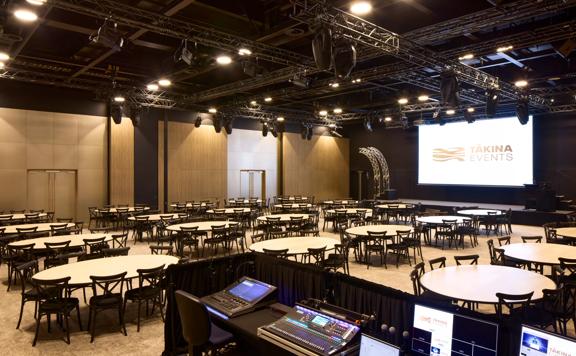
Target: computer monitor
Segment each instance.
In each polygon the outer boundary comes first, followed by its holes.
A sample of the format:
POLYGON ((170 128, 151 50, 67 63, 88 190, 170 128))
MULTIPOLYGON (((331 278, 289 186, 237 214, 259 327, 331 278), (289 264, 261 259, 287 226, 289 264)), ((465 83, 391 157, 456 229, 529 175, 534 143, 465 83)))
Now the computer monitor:
POLYGON ((397 347, 378 339, 362 333, 360 344, 360 356, 400 356, 400 349, 397 347))
POLYGON ((243 277, 238 283, 234 285, 227 289, 227 293, 243 300, 246 302, 251 303, 255 302, 261 299, 276 289, 275 287, 270 285, 247 277, 243 277))
POLYGON ((576 340, 568 338, 539 329, 523 325, 521 333, 519 356, 546 356, 551 355, 576 356, 576 340))
POLYGON ((414 311, 414 318, 411 348, 416 355, 452 355, 459 354, 473 356, 498 356, 498 324, 432 308, 416 304, 414 311))

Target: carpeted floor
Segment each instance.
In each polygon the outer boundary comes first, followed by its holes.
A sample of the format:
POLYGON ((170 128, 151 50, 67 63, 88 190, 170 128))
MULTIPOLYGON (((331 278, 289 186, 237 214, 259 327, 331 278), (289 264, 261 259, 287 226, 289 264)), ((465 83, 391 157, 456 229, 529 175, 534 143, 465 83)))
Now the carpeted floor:
MULTIPOLYGON (((129 304, 126 316, 128 336, 121 334, 118 327, 116 315, 113 311, 99 315, 95 342, 91 344, 88 332, 79 330, 75 318, 71 318, 71 344, 67 345, 63 340, 63 334, 57 327, 53 327, 52 334, 47 334, 46 321, 42 322, 39 340, 36 347, 31 346, 34 334, 35 321, 33 315, 33 303, 28 303, 25 307, 23 320, 20 329, 15 329, 21 300, 19 286, 14 287, 10 292, 6 292, 7 267, 3 264, 0 268, 0 345, 2 345, 2 355, 123 355, 160 355, 163 350, 164 336, 163 324, 159 313, 143 319, 140 332, 136 332, 136 307, 129 304)), ((367 269, 365 265, 350 262, 351 275, 412 293, 412 286, 409 276, 411 268, 405 261, 397 269, 392 261, 388 261, 388 268, 374 266, 367 269)), ((460 254, 480 254, 480 264, 490 264, 486 236, 480 236, 478 246, 474 248, 468 247, 464 250, 443 250, 433 247, 423 247, 425 260, 443 256, 447 257, 449 266, 455 264, 452 256, 460 254)), ((520 235, 543 235, 543 229, 538 227, 520 226, 514 226, 513 242, 521 242, 520 235)), ((135 244, 130 242, 130 254, 150 254, 147 242, 135 244)), ((85 329, 88 319, 88 307, 81 302, 82 321, 85 329)), ((320 235, 339 239, 337 234, 327 231, 320 235)), ((81 298, 81 291, 77 291, 75 295, 81 298)), ((570 333, 574 336, 572 323, 570 333)))

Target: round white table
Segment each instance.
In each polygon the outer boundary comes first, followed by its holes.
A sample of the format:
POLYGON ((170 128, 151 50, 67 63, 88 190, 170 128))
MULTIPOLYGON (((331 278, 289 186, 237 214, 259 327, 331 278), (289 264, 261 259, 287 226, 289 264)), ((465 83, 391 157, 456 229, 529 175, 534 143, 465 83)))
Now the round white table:
POLYGON ((308 197, 304 197, 304 196, 296 198, 297 197, 291 196, 289 197, 278 197, 277 200, 281 202, 284 201, 292 201, 296 200, 300 201, 304 201, 308 200, 308 197))
POLYGON ((325 210, 325 213, 330 214, 336 214, 337 212, 344 211, 346 215, 351 215, 358 214, 358 211, 363 211, 366 213, 366 217, 368 217, 372 216, 372 209, 364 208, 348 208, 346 209, 331 209, 325 210))
POLYGON ((178 258, 173 256, 161 255, 130 255, 126 256, 121 256, 83 261, 50 268, 35 274, 33 278, 41 280, 45 280, 71 277, 69 284, 76 286, 88 285, 92 283, 89 276, 103 276, 119 274, 125 271, 128 273, 125 278, 130 279, 138 277, 137 269, 147 269, 165 265, 165 269, 169 265, 178 263, 178 258))
POLYGON ((563 237, 571 239, 576 239, 576 227, 566 227, 562 228, 555 228, 556 232, 557 235, 563 237))
POLYGON ((360 226, 349 228, 346 231, 347 234, 358 236, 368 236, 368 231, 375 232, 380 232, 378 233, 386 232, 386 236, 395 236, 397 233, 397 231, 413 231, 412 226, 408 225, 366 225, 364 226, 360 226))
POLYGON ((188 208, 193 207, 200 207, 213 206, 217 204, 213 202, 208 202, 210 203, 193 203, 171 204, 170 207, 177 208, 175 207, 179 207, 179 206, 188 208))
POLYGON ((191 228, 198 227, 197 231, 202 231, 206 232, 208 231, 212 231, 212 226, 220 226, 224 225, 228 227, 239 224, 238 222, 228 221, 203 221, 199 222, 185 223, 180 224, 170 225, 165 228, 170 231, 174 231, 178 232, 181 231, 181 227, 187 228, 191 228))
MULTIPOLYGON (((11 225, 5 226, 5 230, 4 233, 7 234, 13 234, 17 233, 17 228, 28 228, 37 227, 37 230, 34 232, 50 232, 51 230, 51 225, 60 225, 65 223, 59 223, 53 222, 51 223, 37 223, 29 224, 11 225)), ((75 223, 67 223, 67 228, 71 228, 75 227, 75 223)))
POLYGON ((289 203, 287 204, 276 204, 275 203, 274 208, 279 208, 277 209, 284 208, 296 209, 299 208, 311 208, 312 206, 312 204, 308 203, 299 204, 295 203, 289 203))
POLYGON ((415 207, 415 205, 411 204, 403 204, 398 203, 400 204, 383 204, 375 205, 375 208, 387 210, 385 209, 411 209, 415 207))
MULTIPOLYGON (((179 218, 178 214, 151 214, 147 215, 138 215, 138 217, 148 217, 148 221, 154 222, 161 221, 163 217, 172 219, 176 219, 179 218)), ((131 221, 136 221, 136 217, 132 216, 127 218, 131 221)))
POLYGON ((418 217, 416 220, 419 222, 427 224, 435 225, 444 224, 443 220, 448 220, 452 221, 456 220, 457 225, 458 224, 462 224, 464 220, 470 220, 470 218, 461 216, 453 216, 446 215, 442 216, 430 216, 418 217))
POLYGON ((322 204, 329 205, 347 205, 358 204, 358 201, 356 200, 325 200, 327 201, 323 201, 322 204))
POLYGON ((241 210, 242 210, 241 213, 250 213, 252 209, 248 208, 227 208, 225 209, 215 209, 207 210, 206 213, 211 214, 218 213, 231 214, 235 214, 241 210))
POLYGON ((150 210, 150 207, 119 207, 115 208, 102 208, 94 210, 97 212, 101 212, 118 213, 120 208, 120 212, 128 212, 145 211, 150 210))
POLYGON ((563 258, 576 259, 576 247, 572 246, 549 243, 515 243, 517 244, 504 245, 498 248, 504 250, 504 256, 517 260, 534 263, 540 265, 558 265, 559 261, 558 258, 563 258))
MULTIPOLYGON (((228 203, 232 203, 248 204, 252 202, 248 199, 240 200, 234 199, 230 199, 226 202, 228 203)), ((258 204, 260 204, 262 203, 262 199, 258 199, 254 201, 251 201, 258 204)))
POLYGON ((500 215, 504 215, 504 212, 500 210, 482 209, 464 209, 466 210, 461 210, 457 211, 457 213, 462 215, 477 216, 500 215))
POLYGON ((273 215, 268 215, 257 217, 257 221, 264 222, 268 221, 267 217, 269 217, 274 219, 279 217, 281 222, 287 222, 291 221, 291 218, 302 217, 307 220, 310 216, 309 214, 271 214, 273 215))
MULTIPOLYGON (((0 218, 6 218, 11 217, 12 220, 22 220, 26 219, 26 214, 18 213, 14 213, 16 214, 2 214, 1 213, 0 218)), ((38 213, 38 218, 43 218, 47 217, 47 213, 38 213)), ((28 213, 28 215, 32 215, 36 213, 28 213)))
POLYGON ((543 296, 542 289, 555 289, 556 285, 552 280, 545 276, 534 272, 512 267, 489 265, 464 265, 460 266, 452 266, 436 269, 425 273, 420 280, 421 285, 427 290, 455 300, 491 304, 498 304, 496 293, 514 294, 522 294, 534 292, 532 300, 541 300, 543 296))
POLYGON ((34 246, 33 249, 38 250, 46 249, 45 242, 52 243, 59 243, 67 241, 71 241, 68 247, 79 247, 84 246, 84 239, 94 239, 103 237, 106 239, 103 241, 112 241, 112 234, 73 234, 71 235, 63 235, 30 239, 22 240, 17 241, 9 243, 9 246, 18 246, 32 244, 33 242, 34 246))
POLYGON ((288 238, 282 238, 262 241, 253 244, 248 248, 252 251, 259 252, 264 252, 264 249, 275 250, 279 250, 288 249, 288 255, 295 255, 304 254, 308 253, 308 248, 319 248, 326 247, 326 250, 332 250, 339 241, 331 238, 321 237, 292 237, 288 238))

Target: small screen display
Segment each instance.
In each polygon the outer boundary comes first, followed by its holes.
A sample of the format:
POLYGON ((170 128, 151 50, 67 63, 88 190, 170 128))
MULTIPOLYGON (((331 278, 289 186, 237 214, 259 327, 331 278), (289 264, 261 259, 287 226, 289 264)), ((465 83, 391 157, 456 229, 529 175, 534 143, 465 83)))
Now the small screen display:
POLYGON ((249 303, 253 302, 259 299, 265 295, 271 288, 270 286, 263 284, 258 283, 255 281, 248 280, 244 280, 228 290, 228 293, 249 303))
POLYGON ((553 355, 572 356, 576 356, 576 341, 570 340, 566 338, 525 326, 523 326, 522 329, 521 342, 519 356, 549 356, 553 355))
POLYGON ((329 320, 321 316, 316 316, 312 319, 312 323, 318 326, 323 327, 327 324, 329 320))
POLYGON ((360 356, 400 356, 400 350, 396 347, 375 338, 362 334, 361 338, 360 347, 360 356))

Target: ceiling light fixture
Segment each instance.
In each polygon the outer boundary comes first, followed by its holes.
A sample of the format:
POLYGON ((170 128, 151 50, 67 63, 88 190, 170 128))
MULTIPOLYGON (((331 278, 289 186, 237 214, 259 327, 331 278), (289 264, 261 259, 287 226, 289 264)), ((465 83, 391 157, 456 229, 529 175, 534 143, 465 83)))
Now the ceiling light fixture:
POLYGON ((388 116, 383 119, 385 120, 383 121, 388 122, 392 121, 392 117, 388 116))
POLYGON ((7 61, 11 58, 10 57, 6 52, 0 52, 0 61, 7 61))
POLYGON ((469 60, 474 58, 474 54, 470 53, 466 53, 468 54, 465 54, 457 58, 461 61, 464 60, 469 60))
POLYGON ((427 95, 420 95, 418 98, 418 99, 420 102, 424 102, 429 100, 429 96, 427 95))
POLYGON ((408 98, 403 97, 403 98, 398 99, 398 103, 402 105, 407 104, 408 102, 408 98))
POLYGON ((4 62, 0 62, 0 69, 4 69, 5 67, 5 63, 4 62))
POLYGON ((26 9, 19 9, 14 11, 14 16, 19 20, 25 22, 33 22, 37 20, 38 18, 37 14, 30 10, 26 9))
POLYGON ((230 56, 226 55, 221 55, 216 58, 216 62, 221 65, 229 65, 231 62, 232 64, 232 59, 230 56))
POLYGON ((242 56, 248 56, 252 54, 252 51, 250 49, 246 48, 243 47, 238 50, 238 54, 242 56))
POLYGON ((334 114, 341 114, 343 112, 342 108, 336 107, 338 108, 334 108, 333 111, 334 114))
POLYGON ((250 105, 253 106, 257 106, 258 104, 256 100, 252 100, 251 102, 250 100, 250 105))
POLYGON ((454 109, 450 109, 446 111, 446 114, 449 115, 453 115, 455 114, 455 110, 454 109))
POLYGON ((272 101, 272 97, 265 97, 264 100, 266 102, 271 102, 272 101))
POLYGON ((328 127, 333 129, 336 128, 336 124, 335 123, 331 123, 327 125, 328 127))
POLYGON ((125 102, 125 98, 122 96, 118 96, 120 95, 114 97, 114 101, 118 103, 122 103, 125 102))
POLYGON ((32 5, 37 6, 41 6, 45 4, 46 2, 46 0, 26 0, 26 2, 32 5))
POLYGON ((333 88, 337 88, 341 85, 337 82, 333 82, 328 85, 333 88))
POLYGON ((475 112, 475 108, 471 107, 469 107, 468 109, 467 107, 467 112, 470 113, 471 113, 475 112))
POLYGON ((158 79, 158 84, 163 87, 167 87, 171 85, 173 83, 168 79, 163 78, 159 80, 158 79))
POLYGON ((159 90, 159 88, 158 84, 152 83, 150 85, 149 83, 146 87, 148 91, 155 91, 159 90))
POLYGON ((327 116, 328 114, 327 110, 321 110, 317 113, 321 116, 327 116))
POLYGON ((217 109, 214 107, 210 107, 208 110, 208 112, 213 114, 217 113, 217 109))
POLYGON ((370 1, 353 1, 350 6, 350 12, 356 15, 362 16, 367 14, 371 12, 372 10, 372 5, 370 1))
POLYGON ((281 116, 279 117, 277 117, 276 121, 280 122, 284 122, 285 118, 281 116))
POLYGON ((519 88, 523 88, 527 86, 528 84, 529 83, 525 80, 519 80, 515 82, 515 86, 519 88))
POLYGON ((353 79, 352 82, 353 83, 360 83, 362 81, 361 78, 355 78, 357 79, 353 79))
POLYGON ((497 52, 500 53, 508 51, 513 49, 513 46, 511 45, 507 45, 509 46, 501 46, 496 49, 497 52))

